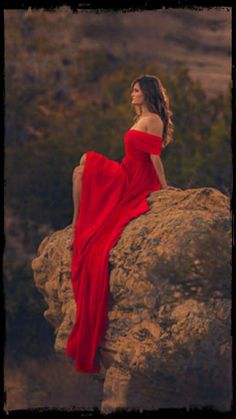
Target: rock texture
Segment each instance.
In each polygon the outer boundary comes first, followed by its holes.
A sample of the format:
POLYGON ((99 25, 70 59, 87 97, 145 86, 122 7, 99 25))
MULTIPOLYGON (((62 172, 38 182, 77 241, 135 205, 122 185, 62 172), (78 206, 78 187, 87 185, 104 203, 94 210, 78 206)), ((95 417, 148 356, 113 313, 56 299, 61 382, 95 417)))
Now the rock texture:
MULTIPOLYGON (((110 253, 110 293, 107 331, 100 350, 103 367, 100 374, 92 374, 93 378, 103 380, 103 399, 101 403, 101 412, 108 413, 115 410, 177 408, 212 406, 218 409, 229 410, 231 402, 231 275, 231 211, 229 198, 216 189, 207 187, 177 191, 173 190, 162 190, 154 192, 147 198, 151 210, 131 221, 124 230, 117 244, 110 253)), ((71 252, 65 248, 71 233, 71 226, 46 236, 40 245, 37 256, 32 262, 36 287, 42 292, 49 307, 43 315, 55 328, 55 351, 65 354, 66 341, 72 326, 75 313, 75 306, 70 279, 71 252)))

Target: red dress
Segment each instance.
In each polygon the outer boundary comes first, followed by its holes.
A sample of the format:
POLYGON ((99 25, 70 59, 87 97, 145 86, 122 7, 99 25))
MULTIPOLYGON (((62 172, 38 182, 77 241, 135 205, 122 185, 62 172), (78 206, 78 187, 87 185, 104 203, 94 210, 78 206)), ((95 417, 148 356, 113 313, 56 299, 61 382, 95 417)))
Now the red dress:
POLYGON ((87 151, 83 176, 79 210, 74 235, 74 244, 72 256, 71 279, 77 309, 73 327, 69 335, 66 350, 66 355, 75 359, 75 370, 90 373, 96 373, 100 372, 100 366, 97 351, 106 331, 108 314, 109 272, 108 274, 109 253, 118 241, 125 226, 133 219, 148 211, 149 206, 145 198, 152 192, 161 188, 159 180, 149 154, 161 155, 162 146, 162 137, 130 128, 124 135, 125 153, 121 163, 110 159, 94 151, 87 151))

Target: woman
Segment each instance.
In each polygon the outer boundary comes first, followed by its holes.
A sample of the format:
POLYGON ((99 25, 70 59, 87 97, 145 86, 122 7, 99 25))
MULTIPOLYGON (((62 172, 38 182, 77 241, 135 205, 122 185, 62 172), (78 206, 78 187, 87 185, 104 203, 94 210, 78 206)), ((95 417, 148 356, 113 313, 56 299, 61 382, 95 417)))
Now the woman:
MULTIPOLYGON (((163 86, 158 78, 154 76, 149 76, 142 76, 134 80, 131 85, 131 94, 132 104, 135 108, 136 114, 135 118, 136 122, 130 129, 135 129, 162 137, 163 141, 163 148, 167 146, 172 141, 173 125, 170 117, 171 113, 169 107, 169 100, 163 86)), ((86 153, 81 156, 79 165, 75 167, 72 178, 73 184, 73 198, 74 212, 72 222, 72 238, 68 245, 69 250, 73 248, 73 238, 76 222, 80 199, 83 172, 86 159, 86 153)), ((167 184, 163 166, 159 155, 150 154, 150 157, 155 169, 161 185, 161 189, 171 189, 180 190, 180 188, 176 188, 167 184)))
POLYGON ((86 152, 81 158, 79 166, 74 169, 73 176, 73 191, 74 213, 72 223, 72 239, 68 247, 73 248, 71 276, 72 285, 77 308, 75 320, 67 342, 66 355, 75 359, 75 367, 77 371, 92 373, 100 372, 99 355, 99 346, 107 328, 107 320, 109 285, 109 275, 108 271, 109 253, 119 239, 126 225, 133 219, 150 210, 146 197, 152 192, 162 188, 180 190, 167 184, 160 156, 162 148, 172 141, 173 126, 170 116, 169 102, 165 90, 157 76, 144 75, 135 79, 131 85, 131 100, 136 112, 135 123, 125 134, 124 138, 125 148, 125 155, 121 163, 111 160, 101 154, 91 150, 86 152))

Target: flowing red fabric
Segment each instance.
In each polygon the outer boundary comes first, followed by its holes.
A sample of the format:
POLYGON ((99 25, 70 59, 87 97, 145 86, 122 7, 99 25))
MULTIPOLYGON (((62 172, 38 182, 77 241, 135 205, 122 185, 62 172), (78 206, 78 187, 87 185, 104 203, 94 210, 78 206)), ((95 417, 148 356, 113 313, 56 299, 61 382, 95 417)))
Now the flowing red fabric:
POLYGON ((91 150, 86 152, 86 158, 82 181, 80 203, 74 235, 74 243, 71 268, 71 279, 76 305, 76 314, 73 326, 68 338, 66 349, 66 355, 75 359, 75 370, 88 373, 98 373, 101 369, 98 353, 99 345, 106 332, 108 315, 109 279, 108 267, 109 263, 109 253, 118 241, 125 226, 133 219, 148 211, 150 208, 145 198, 152 192, 161 188, 160 182, 150 158, 150 154, 160 155, 162 148, 162 137, 134 129, 130 129, 124 134, 125 155, 120 163, 91 150))

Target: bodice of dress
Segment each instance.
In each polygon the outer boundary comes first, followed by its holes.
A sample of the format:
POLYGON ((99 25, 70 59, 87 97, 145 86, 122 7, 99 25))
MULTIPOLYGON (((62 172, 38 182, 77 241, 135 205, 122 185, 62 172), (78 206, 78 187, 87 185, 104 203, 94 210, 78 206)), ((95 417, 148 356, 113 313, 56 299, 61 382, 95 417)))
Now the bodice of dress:
MULTIPOLYGON (((150 187, 150 189, 155 188, 157 184, 157 175, 150 157, 151 154, 161 155, 162 146, 162 138, 159 136, 134 129, 130 129, 124 134, 125 155, 121 163, 121 167, 125 170, 130 188, 136 191, 143 187, 144 190, 150 187)), ((158 181, 158 187, 159 185, 159 179, 158 181)))
POLYGON ((125 134, 124 138, 125 150, 125 156, 129 158, 137 159, 142 161, 145 160, 150 160, 150 154, 155 154, 160 155, 162 148, 162 137, 149 133, 133 129, 129 129, 125 134))
POLYGON ((124 135, 125 155, 122 161, 122 164, 125 165, 132 161, 139 162, 145 164, 150 163, 150 154, 161 155, 162 147, 162 137, 149 133, 133 129, 129 129, 124 135))

